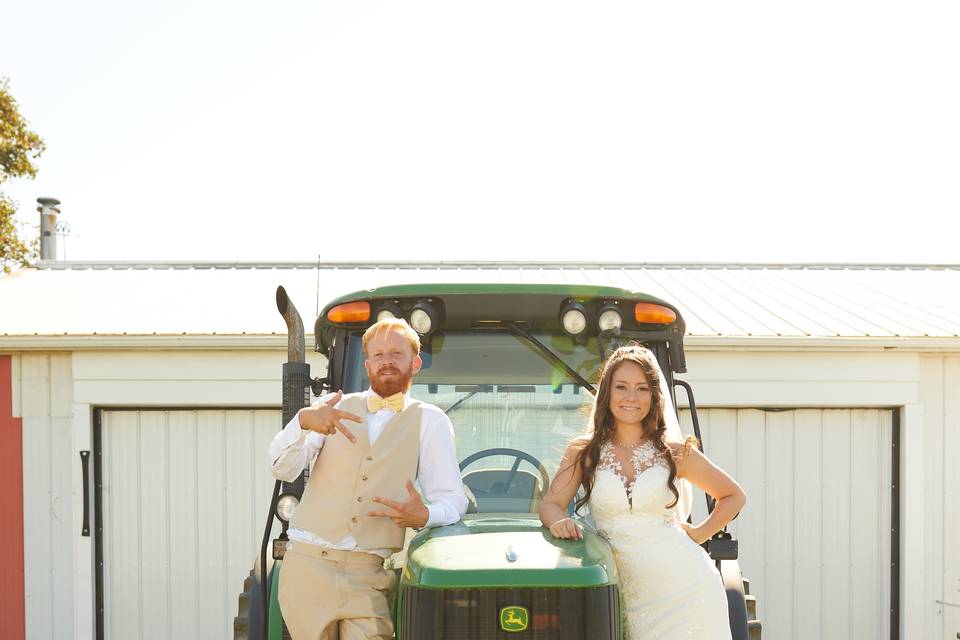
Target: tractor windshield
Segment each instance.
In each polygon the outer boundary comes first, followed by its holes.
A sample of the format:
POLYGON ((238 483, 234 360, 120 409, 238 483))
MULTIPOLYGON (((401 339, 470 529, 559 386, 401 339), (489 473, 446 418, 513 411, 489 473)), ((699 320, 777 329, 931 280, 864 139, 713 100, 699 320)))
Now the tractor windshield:
MULTIPOLYGON (((414 379, 412 397, 438 406, 446 412, 454 426, 465 485, 474 495, 478 512, 536 512, 548 480, 554 477, 561 456, 570 440, 584 432, 594 395, 566 368, 593 382, 601 361, 596 340, 579 344, 566 335, 537 332, 529 333, 567 366, 563 365, 524 335, 504 330, 451 332, 431 336, 422 348, 423 368, 414 379)), ((344 383, 345 391, 360 391, 368 386, 359 339, 348 341, 349 374, 344 383)))

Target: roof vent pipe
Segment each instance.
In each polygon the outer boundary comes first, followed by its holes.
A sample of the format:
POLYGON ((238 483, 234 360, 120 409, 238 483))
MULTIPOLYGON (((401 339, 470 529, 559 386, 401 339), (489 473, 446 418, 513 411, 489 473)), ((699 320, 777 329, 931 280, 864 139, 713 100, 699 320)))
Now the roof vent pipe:
POLYGON ((60 211, 59 207, 60 201, 54 198, 36 198, 40 206, 36 209, 41 215, 40 228, 41 232, 40 239, 40 260, 56 260, 57 251, 56 238, 57 217, 60 211))

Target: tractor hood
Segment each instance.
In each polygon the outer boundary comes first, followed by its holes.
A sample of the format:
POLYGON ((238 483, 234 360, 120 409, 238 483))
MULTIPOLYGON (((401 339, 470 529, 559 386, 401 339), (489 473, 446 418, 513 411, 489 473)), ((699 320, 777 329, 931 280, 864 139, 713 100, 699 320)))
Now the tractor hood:
POLYGON ((591 527, 585 526, 583 540, 559 540, 554 537, 530 514, 491 514, 470 516, 456 524, 422 531, 411 542, 402 576, 405 584, 429 588, 516 587, 560 586, 565 587, 586 587, 607 585, 619 582, 610 546, 591 527))

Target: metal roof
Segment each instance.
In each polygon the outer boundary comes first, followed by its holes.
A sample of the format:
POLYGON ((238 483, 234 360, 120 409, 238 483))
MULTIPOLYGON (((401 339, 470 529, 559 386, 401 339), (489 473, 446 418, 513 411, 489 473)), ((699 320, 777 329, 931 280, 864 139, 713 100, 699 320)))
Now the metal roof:
POLYGON ((736 338, 960 338, 960 265, 644 263, 514 262, 267 263, 100 263, 46 262, 0 279, 0 337, 59 336, 143 336, 282 335, 286 330, 273 302, 277 285, 284 285, 303 317, 308 333, 319 306, 345 293, 393 284, 504 282, 607 285, 648 293, 675 304, 684 316, 689 336, 736 338))

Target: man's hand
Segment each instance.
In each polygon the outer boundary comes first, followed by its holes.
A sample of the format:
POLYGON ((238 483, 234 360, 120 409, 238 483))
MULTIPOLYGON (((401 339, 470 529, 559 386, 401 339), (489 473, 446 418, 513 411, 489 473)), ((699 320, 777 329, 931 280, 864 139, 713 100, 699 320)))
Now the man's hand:
POLYGON ((402 503, 393 501, 380 497, 373 497, 373 501, 389 507, 388 511, 370 511, 367 515, 373 517, 384 517, 391 518, 398 527, 403 528, 409 527, 416 528, 422 528, 427 522, 430 513, 415 489, 413 483, 408 479, 406 485, 409 496, 408 500, 402 503))
POLYGON ((356 443, 356 438, 350 430, 339 421, 344 420, 350 420, 361 424, 364 420, 355 414, 333 408, 342 399, 342 392, 338 391, 335 395, 320 404, 299 410, 298 414, 301 427, 321 434, 330 435, 338 431, 344 434, 352 443, 356 443))

